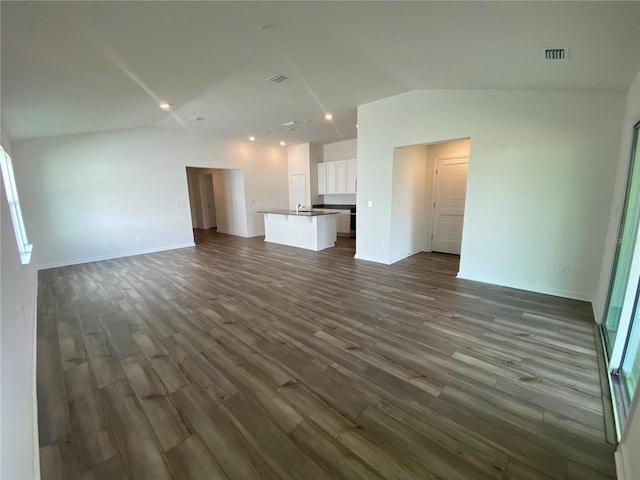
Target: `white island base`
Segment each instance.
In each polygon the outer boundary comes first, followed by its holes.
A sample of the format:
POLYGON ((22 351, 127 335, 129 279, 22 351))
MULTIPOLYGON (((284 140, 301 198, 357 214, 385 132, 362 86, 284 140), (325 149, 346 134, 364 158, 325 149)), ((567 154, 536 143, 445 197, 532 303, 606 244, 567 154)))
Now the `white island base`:
POLYGON ((265 225, 265 241, 269 242, 318 251, 334 246, 337 239, 336 218, 336 212, 306 212, 272 211, 270 212, 263 212, 265 225))

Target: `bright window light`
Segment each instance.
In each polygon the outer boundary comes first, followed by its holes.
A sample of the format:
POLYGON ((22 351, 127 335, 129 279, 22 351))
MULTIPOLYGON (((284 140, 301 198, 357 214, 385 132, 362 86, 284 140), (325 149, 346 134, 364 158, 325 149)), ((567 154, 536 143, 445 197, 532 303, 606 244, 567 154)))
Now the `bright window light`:
POLYGON ((14 175, 11 158, 4 149, 0 145, 0 165, 10 212, 16 238, 18 248, 22 264, 29 264, 32 250, 32 245, 28 242, 25 229, 19 201, 14 175))

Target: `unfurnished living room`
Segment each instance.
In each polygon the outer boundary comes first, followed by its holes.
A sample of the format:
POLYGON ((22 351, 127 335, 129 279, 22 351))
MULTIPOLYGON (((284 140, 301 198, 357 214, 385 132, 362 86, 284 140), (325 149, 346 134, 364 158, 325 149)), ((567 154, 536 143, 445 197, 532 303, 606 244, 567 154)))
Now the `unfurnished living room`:
POLYGON ((233 1, 41 2, 1 1, 1 173, 0 477, 4 480, 55 479, 473 479, 640 480, 640 247, 640 1, 397 1, 233 1))

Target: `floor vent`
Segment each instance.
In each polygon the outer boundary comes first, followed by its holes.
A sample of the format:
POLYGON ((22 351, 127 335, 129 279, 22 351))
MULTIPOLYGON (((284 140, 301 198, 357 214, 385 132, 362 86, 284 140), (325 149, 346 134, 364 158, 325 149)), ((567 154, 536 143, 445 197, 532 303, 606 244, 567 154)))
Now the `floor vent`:
POLYGON ((566 47, 562 47, 558 48, 543 48, 543 55, 546 60, 567 60, 569 55, 569 49, 566 47))

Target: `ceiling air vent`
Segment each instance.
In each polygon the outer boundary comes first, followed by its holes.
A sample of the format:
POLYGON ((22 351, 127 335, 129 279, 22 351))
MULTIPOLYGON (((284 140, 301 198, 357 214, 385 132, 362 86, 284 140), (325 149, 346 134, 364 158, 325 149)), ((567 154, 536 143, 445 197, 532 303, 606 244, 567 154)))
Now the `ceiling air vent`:
POLYGON ((569 56, 569 51, 568 47, 557 47, 553 48, 543 48, 543 55, 546 60, 567 60, 569 56))
POLYGON ((286 80, 288 78, 287 77, 281 74, 277 74, 270 77, 266 80, 273 83, 280 83, 286 80))

